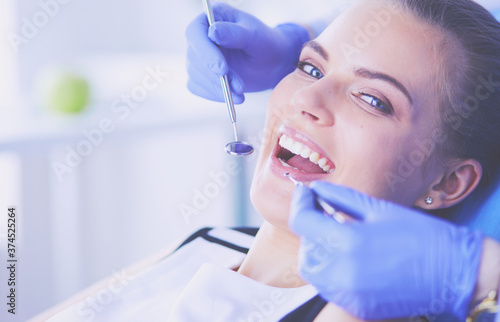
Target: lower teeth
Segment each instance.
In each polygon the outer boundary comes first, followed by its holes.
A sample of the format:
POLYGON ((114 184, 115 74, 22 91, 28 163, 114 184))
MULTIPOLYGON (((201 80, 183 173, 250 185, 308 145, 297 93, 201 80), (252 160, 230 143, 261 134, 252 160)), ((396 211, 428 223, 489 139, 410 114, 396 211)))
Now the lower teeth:
POLYGON ((283 160, 279 158, 278 160, 280 161, 283 166, 296 169, 298 170, 297 168, 293 167, 288 164, 283 160))
MULTIPOLYGON (((301 171, 301 172, 306 173, 308 173, 303 170, 301 170, 297 168, 292 166, 287 163, 283 159, 279 158, 278 159, 284 167, 290 168, 301 171)), ((324 172, 329 174, 334 172, 334 169, 332 169, 328 171, 326 171, 324 172)))
POLYGON ((304 171, 292 166, 288 164, 283 160, 279 158, 278 159, 284 167, 290 168, 301 171, 301 172, 306 173, 308 173, 304 171))

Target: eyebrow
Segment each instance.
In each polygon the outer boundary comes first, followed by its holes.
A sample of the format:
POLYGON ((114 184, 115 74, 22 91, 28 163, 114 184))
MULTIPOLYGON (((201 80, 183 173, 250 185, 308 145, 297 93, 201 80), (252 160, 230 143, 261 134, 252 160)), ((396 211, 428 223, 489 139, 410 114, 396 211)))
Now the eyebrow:
POLYGON ((413 100, 409 92, 399 81, 392 77, 386 74, 379 72, 370 71, 366 69, 362 68, 358 68, 354 72, 356 76, 371 79, 381 80, 387 82, 391 84, 402 92, 408 99, 411 104, 413 104, 413 100))
MULTIPOLYGON (((388 75, 380 72, 370 71, 364 68, 359 68, 354 71, 356 76, 370 79, 381 80, 387 82, 391 84, 402 92, 407 98, 411 104, 413 104, 413 100, 409 92, 402 83, 395 79, 395 78, 388 75)), ((312 49, 328 62, 329 56, 325 49, 317 42, 313 40, 304 43, 303 48, 308 47, 312 49)))
POLYGON ((320 44, 313 40, 309 41, 303 45, 303 48, 308 47, 312 49, 316 52, 322 57, 326 60, 328 61, 329 57, 328 54, 320 44))

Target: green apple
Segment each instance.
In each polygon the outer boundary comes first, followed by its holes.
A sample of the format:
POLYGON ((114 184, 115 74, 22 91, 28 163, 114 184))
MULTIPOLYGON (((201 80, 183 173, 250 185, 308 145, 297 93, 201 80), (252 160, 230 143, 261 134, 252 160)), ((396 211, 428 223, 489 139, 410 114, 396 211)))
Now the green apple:
POLYGON ((45 105, 55 111, 65 113, 79 113, 86 107, 90 99, 90 87, 86 79, 78 73, 67 70, 52 70, 45 80, 41 80, 45 83, 44 90, 44 95, 45 105))

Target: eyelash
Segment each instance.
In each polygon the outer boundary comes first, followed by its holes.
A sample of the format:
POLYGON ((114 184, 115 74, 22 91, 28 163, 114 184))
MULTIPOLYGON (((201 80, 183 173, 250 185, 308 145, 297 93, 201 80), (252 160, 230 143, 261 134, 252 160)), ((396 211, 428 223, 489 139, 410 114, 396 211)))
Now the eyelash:
MULTIPOLYGON (((393 108, 391 104, 375 96, 365 93, 359 90, 356 97, 362 101, 383 113, 389 115, 393 115, 393 108), (362 96, 368 97, 372 100, 368 101, 362 98, 362 96), (376 105, 373 104, 375 101, 376 105), (379 105, 383 105, 382 107, 379 105)), ((318 68, 312 64, 304 61, 298 61, 297 68, 308 75, 313 77, 320 80, 323 76, 322 72, 318 68), (314 75, 312 72, 313 70, 318 72, 321 75, 314 75), (305 68, 308 67, 312 67, 312 71, 307 71, 305 68)))
POLYGON ((361 91, 358 91, 358 95, 356 95, 357 98, 375 108, 381 112, 388 115, 392 115, 394 111, 392 106, 390 103, 378 98, 378 97, 368 94, 365 93, 361 91), (362 96, 366 96, 371 100, 369 101, 365 100, 367 99, 362 98, 362 96), (372 104, 375 103, 376 105, 372 104))
POLYGON ((323 75, 321 71, 315 66, 310 63, 303 61, 299 61, 297 65, 297 68, 301 70, 303 72, 315 78, 320 79, 324 76, 323 75), (312 67, 314 71, 315 70, 318 71, 321 76, 317 76, 312 74, 312 73, 305 70, 305 67, 312 67))

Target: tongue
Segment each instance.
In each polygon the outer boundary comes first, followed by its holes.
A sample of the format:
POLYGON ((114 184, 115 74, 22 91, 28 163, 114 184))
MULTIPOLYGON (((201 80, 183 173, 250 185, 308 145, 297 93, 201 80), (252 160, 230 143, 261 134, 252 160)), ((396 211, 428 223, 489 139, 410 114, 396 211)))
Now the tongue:
POLYGON ((302 157, 298 155, 295 155, 286 162, 288 164, 293 167, 294 167, 307 173, 325 173, 322 168, 321 168, 316 164, 312 162, 308 159, 302 157))

